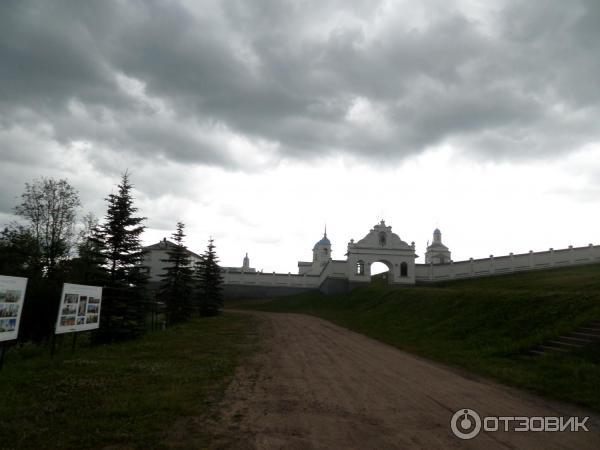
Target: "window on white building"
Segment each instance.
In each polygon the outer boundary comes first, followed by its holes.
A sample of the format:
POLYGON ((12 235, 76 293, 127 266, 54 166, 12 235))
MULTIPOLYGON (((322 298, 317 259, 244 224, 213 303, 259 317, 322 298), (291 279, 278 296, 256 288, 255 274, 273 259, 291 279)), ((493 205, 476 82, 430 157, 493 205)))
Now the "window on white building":
POLYGON ((406 262, 402 262, 400 265, 400 276, 403 277, 407 277, 408 275, 408 265, 406 262))
POLYGON ((357 262, 356 271, 356 275, 364 275, 364 263, 363 261, 359 261, 357 262))

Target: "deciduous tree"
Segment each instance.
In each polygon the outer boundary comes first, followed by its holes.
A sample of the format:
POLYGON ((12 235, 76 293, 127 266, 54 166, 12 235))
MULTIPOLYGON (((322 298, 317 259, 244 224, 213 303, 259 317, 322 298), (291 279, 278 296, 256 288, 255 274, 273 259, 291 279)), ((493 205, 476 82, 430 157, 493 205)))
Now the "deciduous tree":
POLYGON ((40 247, 38 242, 27 227, 13 223, 6 227, 0 233, 0 273, 5 275, 20 276, 28 278, 36 277, 40 276, 42 272, 40 247))
POLYGON ((27 223, 26 227, 39 245, 39 252, 41 256, 41 265, 46 275, 55 267, 58 262, 67 258, 72 247, 75 227, 76 213, 80 205, 79 194, 65 179, 56 180, 51 178, 42 178, 31 183, 26 183, 21 203, 15 207, 15 213, 25 219, 27 223))

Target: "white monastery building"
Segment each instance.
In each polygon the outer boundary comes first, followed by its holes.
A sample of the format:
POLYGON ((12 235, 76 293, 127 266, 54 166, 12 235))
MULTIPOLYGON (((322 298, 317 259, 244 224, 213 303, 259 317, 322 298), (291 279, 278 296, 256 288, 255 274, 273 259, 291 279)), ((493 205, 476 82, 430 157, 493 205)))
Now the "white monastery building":
MULTIPOLYGON (((241 267, 222 267, 226 295, 232 297, 287 295, 308 290, 319 290, 325 293, 344 292, 371 282, 371 265, 379 261, 387 266, 387 283, 398 286, 486 276, 523 271, 546 269, 555 267, 596 263, 600 262, 600 246, 572 247, 565 249, 512 254, 496 257, 492 255, 488 258, 453 261, 448 247, 442 243, 442 232, 435 228, 432 243, 427 246, 425 254, 425 264, 416 264, 415 242, 408 244, 383 221, 377 224, 361 239, 355 242, 353 238, 347 243, 346 260, 335 260, 331 258, 332 244, 325 229, 323 237, 312 247, 312 261, 298 261, 298 274, 284 273, 264 273, 251 268, 247 253, 241 267)), ((166 251, 170 242, 165 240, 146 248, 146 261, 151 281, 160 281, 159 273, 164 270, 164 263, 160 264, 160 259, 167 259, 166 251)), ((189 252, 194 262, 200 257, 194 253, 189 252)))
MULTIPOLYGON (((149 282, 154 282, 158 283, 162 280, 161 275, 165 273, 166 261, 168 258, 168 251, 177 245, 163 237, 164 239, 155 244, 143 248, 144 253, 144 257, 142 265, 145 269, 146 274, 149 276, 149 282)), ((244 272, 253 273, 257 270, 250 267, 250 262, 247 252, 243 260, 242 267, 222 267, 222 272, 244 272)), ((186 250, 190 259, 190 267, 194 267, 196 263, 200 262, 201 256, 187 249, 186 250)))
MULTIPOLYGON (((142 266, 145 268, 150 282, 159 282, 163 279, 159 276, 163 274, 166 263, 164 260, 168 259, 168 251, 177 245, 163 237, 164 239, 155 244, 143 248, 144 252, 144 258, 142 266)), ((195 263, 200 261, 201 256, 191 251, 187 250, 192 268, 195 264, 195 263)))

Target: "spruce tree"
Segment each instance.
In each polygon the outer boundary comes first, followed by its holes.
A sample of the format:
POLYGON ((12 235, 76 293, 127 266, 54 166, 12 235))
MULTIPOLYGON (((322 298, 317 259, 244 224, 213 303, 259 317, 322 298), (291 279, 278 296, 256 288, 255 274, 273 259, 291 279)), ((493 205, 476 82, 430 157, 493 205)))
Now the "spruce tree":
POLYGON ((106 285, 107 281, 107 277, 106 260, 104 256, 104 241, 97 218, 90 213, 83 217, 83 228, 80 232, 77 247, 77 257, 71 260, 69 266, 70 266, 69 275, 75 282, 82 284, 102 286, 106 285))
POLYGON ((189 252, 183 243, 185 225, 179 221, 176 226, 176 232, 171 235, 175 245, 169 247, 167 252, 168 258, 160 261, 167 263, 165 269, 165 273, 160 276, 163 278, 159 291, 158 296, 166 305, 167 323, 174 323, 183 321, 189 318, 192 312, 193 274, 189 252))
POLYGON ((136 216, 137 208, 133 206, 132 186, 129 180, 129 173, 125 172, 119 185, 117 194, 110 194, 106 199, 108 205, 104 223, 99 226, 96 236, 102 257, 105 259, 109 289, 105 290, 102 307, 101 320, 101 330, 108 339, 124 337, 133 337, 144 331, 148 305, 145 298, 144 286, 147 280, 146 276, 142 271, 143 252, 140 237, 146 227, 141 224, 147 218, 136 216))
POLYGON ((125 172, 119 185, 117 194, 110 194, 106 199, 108 206, 105 222, 100 228, 102 234, 104 238, 104 255, 107 261, 109 277, 114 285, 125 286, 143 284, 144 280, 139 269, 143 259, 143 252, 140 237, 146 227, 141 224, 147 218, 134 216, 139 209, 133 206, 133 199, 131 191, 133 187, 129 181, 129 173, 125 172))
POLYGON ((223 280, 220 267, 218 264, 218 258, 215 251, 215 247, 213 239, 211 238, 206 250, 202 256, 201 260, 196 264, 196 276, 198 281, 197 302, 198 300, 199 311, 202 316, 211 316, 219 314, 223 307, 223 301, 222 286, 223 280))

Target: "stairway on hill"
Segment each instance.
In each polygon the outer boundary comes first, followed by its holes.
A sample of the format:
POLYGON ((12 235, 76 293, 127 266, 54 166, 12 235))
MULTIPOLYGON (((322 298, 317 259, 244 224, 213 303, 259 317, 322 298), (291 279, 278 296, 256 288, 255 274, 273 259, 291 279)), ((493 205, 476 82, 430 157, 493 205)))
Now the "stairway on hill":
POLYGON ((556 352, 562 352, 564 353, 579 349, 585 346, 595 343, 600 343, 600 321, 596 320, 585 325, 569 333, 547 341, 530 351, 530 354, 539 355, 556 352))

